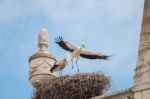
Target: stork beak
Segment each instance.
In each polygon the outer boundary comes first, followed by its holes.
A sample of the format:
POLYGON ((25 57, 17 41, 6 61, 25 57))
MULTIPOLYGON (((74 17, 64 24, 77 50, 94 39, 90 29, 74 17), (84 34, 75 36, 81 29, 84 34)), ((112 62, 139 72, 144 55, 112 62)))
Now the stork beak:
POLYGON ((85 44, 86 43, 82 42, 82 47, 85 48, 85 44))
POLYGON ((83 48, 85 48, 85 45, 83 43, 83 48))

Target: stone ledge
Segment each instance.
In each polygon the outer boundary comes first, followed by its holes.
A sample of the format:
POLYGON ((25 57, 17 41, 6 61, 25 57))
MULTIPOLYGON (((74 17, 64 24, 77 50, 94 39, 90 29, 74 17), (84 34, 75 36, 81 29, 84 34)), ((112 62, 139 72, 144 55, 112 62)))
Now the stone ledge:
POLYGON ((30 76, 29 79, 29 80, 33 77, 39 75, 49 75, 53 77, 58 77, 53 74, 42 73, 40 74, 35 74, 30 76))
POLYGON ((147 83, 133 87, 133 91, 136 92, 137 92, 145 90, 150 89, 150 83, 147 83))
POLYGON ((124 94, 129 94, 127 93, 132 94, 133 92, 132 88, 130 88, 116 92, 104 95, 93 98, 90 99, 108 99, 106 98, 111 97, 120 96, 124 94))
POLYGON ((39 51, 37 52, 31 56, 29 58, 29 63, 30 63, 32 59, 44 57, 50 58, 54 60, 55 62, 56 60, 55 56, 54 56, 48 52, 43 51, 39 51))

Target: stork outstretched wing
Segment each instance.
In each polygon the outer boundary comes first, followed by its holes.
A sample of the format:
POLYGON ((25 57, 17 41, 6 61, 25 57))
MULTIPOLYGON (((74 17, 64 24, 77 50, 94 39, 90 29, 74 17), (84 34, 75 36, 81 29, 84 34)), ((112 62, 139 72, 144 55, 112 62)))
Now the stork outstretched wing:
POLYGON ((66 41, 65 42, 61 36, 60 36, 55 39, 56 41, 55 42, 61 47, 65 50, 68 51, 72 52, 76 49, 78 48, 74 45, 66 41))
POLYGON ((80 54, 81 57, 89 59, 100 59, 109 60, 107 59, 111 56, 104 55, 100 53, 90 51, 83 49, 80 54))

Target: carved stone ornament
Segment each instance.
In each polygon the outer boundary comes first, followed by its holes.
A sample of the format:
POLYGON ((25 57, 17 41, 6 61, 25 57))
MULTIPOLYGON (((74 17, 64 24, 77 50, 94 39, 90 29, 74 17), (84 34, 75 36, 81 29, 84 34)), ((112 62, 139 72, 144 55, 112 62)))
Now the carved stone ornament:
POLYGON ((46 51, 48 47, 48 31, 47 33, 46 29, 42 28, 44 29, 41 29, 41 30, 38 37, 38 46, 41 52, 42 51, 46 51))

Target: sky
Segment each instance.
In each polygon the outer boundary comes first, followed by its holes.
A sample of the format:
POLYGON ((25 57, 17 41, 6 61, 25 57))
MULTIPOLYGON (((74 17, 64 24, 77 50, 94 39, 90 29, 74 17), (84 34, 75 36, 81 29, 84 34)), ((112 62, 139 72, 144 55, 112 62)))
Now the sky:
MULTIPOLYGON (((81 72, 96 72, 101 71, 111 77, 111 81, 112 87, 108 90, 111 92, 120 90, 128 88, 133 86, 133 82, 134 70, 136 66, 137 60, 141 26, 143 11, 144 0, 0 0, 0 79, 0 99, 29 99, 33 93, 33 89, 28 79, 29 65, 28 60, 30 56, 38 50, 37 45, 37 40, 38 34, 41 28, 45 28, 49 34, 49 52, 55 56, 58 60, 65 56, 66 52, 57 46, 54 42, 55 38, 60 35, 66 40, 76 45, 80 46, 83 41, 87 49, 95 51, 109 55, 114 55, 108 61, 100 60, 91 60, 80 58, 78 62, 79 66, 81 72)), ((75 67, 72 71, 70 63, 63 72, 63 75, 73 74, 77 72, 75 67)))

